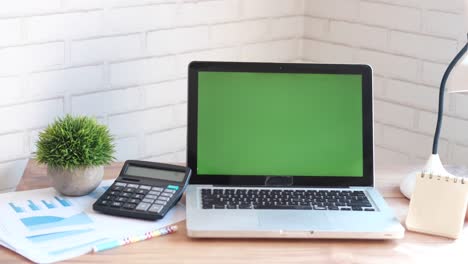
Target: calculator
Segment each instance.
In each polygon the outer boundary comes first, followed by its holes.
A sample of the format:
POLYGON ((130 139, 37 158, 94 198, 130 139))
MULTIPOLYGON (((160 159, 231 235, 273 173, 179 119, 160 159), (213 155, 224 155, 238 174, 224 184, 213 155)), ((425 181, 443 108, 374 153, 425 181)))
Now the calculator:
POLYGON ((93 209, 106 214, 151 220, 161 219, 180 199, 185 189, 191 174, 190 168, 186 167, 168 164, 144 161, 128 160, 125 163, 117 179, 93 205, 93 209))

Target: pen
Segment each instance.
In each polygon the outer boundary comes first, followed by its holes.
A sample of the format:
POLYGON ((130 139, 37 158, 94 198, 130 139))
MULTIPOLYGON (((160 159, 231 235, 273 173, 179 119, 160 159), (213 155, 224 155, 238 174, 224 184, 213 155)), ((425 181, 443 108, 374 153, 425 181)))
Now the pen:
POLYGON ((95 253, 103 251, 122 246, 150 239, 154 237, 157 237, 173 233, 177 231, 177 226, 174 225, 156 230, 155 231, 147 232, 141 235, 133 236, 122 239, 116 240, 111 241, 99 244, 93 247, 93 252, 95 253))

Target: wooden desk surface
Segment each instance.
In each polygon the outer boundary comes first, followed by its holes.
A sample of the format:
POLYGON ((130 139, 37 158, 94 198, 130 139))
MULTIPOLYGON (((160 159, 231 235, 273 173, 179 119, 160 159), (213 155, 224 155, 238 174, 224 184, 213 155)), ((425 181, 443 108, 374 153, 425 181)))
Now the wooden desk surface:
MULTIPOLYGON (((177 233, 170 235, 96 254, 90 254, 66 261, 66 263, 176 263, 270 263, 392 263, 468 263, 468 228, 461 238, 455 241, 448 239, 415 233, 407 231, 404 239, 393 241, 335 240, 328 239, 323 240, 245 239, 193 239, 186 237, 185 222, 181 222, 177 233)), ((413 169, 410 165, 396 168, 378 169, 376 175, 377 186, 402 222, 406 217, 408 202, 398 191, 398 184, 403 175, 413 169)), ((49 187, 49 182, 46 176, 46 168, 37 165, 34 161, 30 161, 23 177, 17 189, 24 190, 49 187)), ((23 263, 28 261, 24 258, 4 248, 0 248, 0 263, 23 263)), ((116 163, 106 168, 105 175, 106 179, 116 178, 123 163, 116 163)))

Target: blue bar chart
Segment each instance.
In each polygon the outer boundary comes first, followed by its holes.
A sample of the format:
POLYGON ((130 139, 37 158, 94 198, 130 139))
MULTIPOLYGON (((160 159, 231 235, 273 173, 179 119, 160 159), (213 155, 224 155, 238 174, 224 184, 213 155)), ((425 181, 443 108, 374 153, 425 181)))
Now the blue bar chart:
POLYGON ((44 200, 27 200, 23 202, 20 201, 10 202, 8 204, 12 210, 16 213, 24 213, 28 211, 37 211, 55 209, 61 207, 71 207, 72 203, 68 199, 58 196, 54 196, 52 200, 52 198, 44 200))
POLYGON ((10 202, 9 205, 16 213, 21 213, 26 212, 23 210, 25 209, 21 207, 16 205, 15 204, 10 202))
POLYGON ((46 216, 34 216, 22 218, 20 220, 28 229, 33 230, 37 230, 51 228, 80 225, 90 224, 93 223, 92 219, 85 213, 78 213, 80 214, 73 215, 69 217, 63 217, 44 215, 46 216))
POLYGON ((54 201, 49 201, 41 200, 41 201, 44 205, 45 206, 49 209, 57 208, 56 207, 56 205, 52 202, 54 201))
POLYGON ((40 207, 33 202, 32 200, 28 200, 28 205, 31 210, 36 211, 40 210, 40 207))
POLYGON ((70 201, 64 198, 61 198, 57 196, 54 196, 54 197, 62 206, 67 207, 71 206, 71 205, 70 201))

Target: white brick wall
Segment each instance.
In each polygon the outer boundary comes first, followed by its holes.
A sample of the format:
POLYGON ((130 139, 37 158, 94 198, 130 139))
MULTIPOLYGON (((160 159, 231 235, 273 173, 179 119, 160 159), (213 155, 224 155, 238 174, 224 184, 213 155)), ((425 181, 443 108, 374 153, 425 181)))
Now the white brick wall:
POLYGON ((59 0, 38 1, 34 0, 17 0, 13 1, 2 1, 0 4, 0 16, 10 17, 11 16, 22 16, 27 15, 47 13, 54 12, 60 10, 61 5, 61 1, 59 0))
MULTIPOLYGON (((212 44, 209 40, 210 34, 209 26, 198 26, 196 27, 191 27, 161 30, 148 33, 147 40, 147 44, 148 52, 153 55, 159 55, 179 53, 210 48, 212 44), (190 46, 186 44, 190 42, 190 46)), ((215 34, 213 29, 212 34, 215 34)))
POLYGON ((0 98, 0 105, 9 104, 9 103, 13 103, 20 98, 21 94, 21 79, 17 77, 0 77, 0 87, 8 87, 8 89, 2 89, 3 94, 0 98))
MULTIPOLYGON (((436 110, 437 88, 448 61, 453 57, 463 42, 462 12, 463 0, 217 0, 51 0, 45 1, 17 0, 0 2, 0 86, 2 93, 0 102, 0 191, 15 185, 20 174, 17 170, 35 149, 38 133, 57 117, 67 113, 92 115, 108 126, 116 138, 117 158, 121 160, 132 158, 173 162, 185 160, 186 92, 187 64, 193 60, 284 61, 307 61, 333 63, 372 63, 375 73, 377 163, 388 159, 398 162, 424 159, 430 152, 436 110)), ((468 109, 468 95, 447 96, 447 114, 440 151, 445 161, 468 164, 465 157, 468 152, 468 109)))
POLYGON ((13 47, 8 47, 0 49, 0 76, 11 75, 56 67, 61 67, 64 63, 64 42, 50 42, 52 43, 41 44, 37 44, 13 47))
MULTIPOLYGON (((359 0, 317 0, 313 1, 305 1, 305 13, 312 16, 316 17, 325 18, 336 18, 342 20, 346 20, 350 21, 354 20, 358 17, 359 13, 359 0)), ((305 26, 308 27, 308 25, 305 26)))
POLYGON ((390 50, 396 53, 423 59, 449 63, 453 56, 453 52, 457 47, 457 41, 438 38, 410 33, 392 31, 391 33, 389 47, 390 45, 390 50))
POLYGON ((420 68, 418 60, 413 58, 381 52, 363 49, 359 49, 357 55, 353 62, 359 63, 363 63, 372 65, 375 74, 384 76, 392 78, 401 79, 410 81, 414 81, 418 79, 419 68, 420 68))
MULTIPOLYGON (((466 40, 463 19, 463 0, 316 0, 306 1, 304 24, 304 38, 302 48, 302 59, 306 61, 368 63, 374 68, 375 111, 376 127, 376 158, 378 164, 386 160, 396 163, 425 160, 431 151, 432 139, 435 128, 439 85, 443 74, 449 62, 466 40)), ((468 165, 467 155, 468 151, 468 95, 446 95, 446 117, 442 131, 442 138, 439 149, 444 162, 468 165)))
POLYGON ((51 99, 49 100, 32 102, 9 106, 0 107, 0 123, 2 124, 0 127, 0 133, 4 133, 20 131, 43 127, 55 119, 54 118, 63 114, 63 99, 51 99))
POLYGON ((421 16, 421 11, 417 9, 394 5, 363 1, 359 2, 359 14, 360 12, 359 20, 361 23, 366 24, 380 26, 389 28, 394 29, 417 32, 420 26, 421 16))
POLYGON ((104 61, 111 62, 125 59, 129 59, 141 56, 142 50, 142 44, 140 40, 140 36, 137 34, 130 35, 107 37, 95 39, 91 39, 76 41, 71 44, 70 59, 72 65, 78 65, 95 63, 99 63, 104 61))
POLYGON ((101 89, 106 85, 104 81, 104 69, 103 65, 94 65, 90 66, 67 68, 56 70, 37 72, 31 73, 26 77, 24 78, 25 84, 23 95, 24 98, 36 99, 41 98, 48 98, 73 93, 80 93, 88 91, 92 91, 101 89))
POLYGON ((83 115, 104 116, 107 114, 113 114, 127 112, 138 109, 141 105, 142 97, 139 88, 131 88, 121 89, 80 95, 71 97, 71 105, 72 113, 78 115, 83 115))
POLYGON ((64 39, 79 38, 99 36, 103 32, 102 11, 91 11, 89 12, 69 13, 50 15, 41 15, 29 17, 24 20, 25 26, 28 33, 27 37, 27 41, 35 42, 39 42, 64 39))
POLYGON ((35 145, 40 131, 56 118, 67 113, 96 116, 100 121, 108 126, 116 138, 117 160, 143 159, 173 162, 185 160, 185 141, 187 98, 187 64, 193 60, 236 60, 297 61, 300 57, 300 45, 304 29, 304 0, 277 0, 274 4, 268 0, 201 0, 197 1, 169 0, 56 0, 41 1, 23 0, 0 2, 0 86, 2 93, 0 100, 0 191, 15 185, 20 173, 18 169, 35 149, 35 145))
POLYGON ((0 31, 2 34, 2 38, 0 38, 0 47, 4 46, 13 45, 20 42, 21 38, 21 20, 16 18, 17 19, 10 19, 0 20, 0 31))

